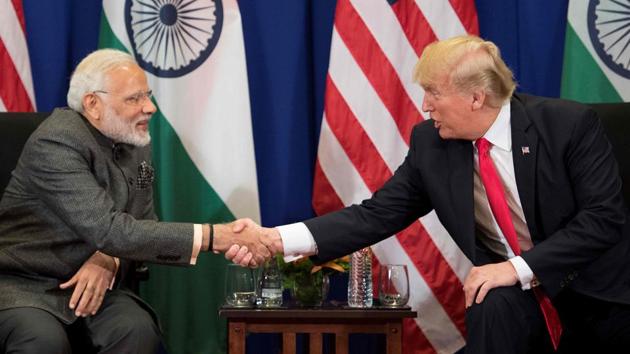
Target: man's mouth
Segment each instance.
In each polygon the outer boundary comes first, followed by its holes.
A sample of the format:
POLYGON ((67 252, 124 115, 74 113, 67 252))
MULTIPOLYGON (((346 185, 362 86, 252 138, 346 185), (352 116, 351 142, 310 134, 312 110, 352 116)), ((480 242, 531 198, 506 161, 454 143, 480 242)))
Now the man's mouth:
POLYGON ((148 130, 149 120, 142 120, 136 123, 136 127, 140 128, 140 129, 145 131, 148 130))

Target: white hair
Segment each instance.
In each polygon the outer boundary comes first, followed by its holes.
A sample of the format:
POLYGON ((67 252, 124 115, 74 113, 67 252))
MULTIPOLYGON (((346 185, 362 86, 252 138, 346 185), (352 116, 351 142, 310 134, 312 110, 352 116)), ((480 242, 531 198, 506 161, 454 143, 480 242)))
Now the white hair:
POLYGON ((69 107, 78 112, 83 113, 84 110, 82 102, 84 96, 88 93, 99 90, 104 90, 106 75, 110 70, 126 65, 131 64, 137 65, 133 57, 127 53, 113 49, 101 49, 93 52, 83 59, 76 68, 71 78, 67 96, 67 103, 69 107))
POLYGON ((118 116, 112 108, 111 106, 106 106, 102 119, 102 123, 99 129, 104 135, 117 142, 123 143, 136 146, 145 146, 150 143, 151 139, 149 131, 139 131, 134 128, 139 121, 148 120, 147 115, 143 114, 136 116, 132 122, 127 121, 118 116))

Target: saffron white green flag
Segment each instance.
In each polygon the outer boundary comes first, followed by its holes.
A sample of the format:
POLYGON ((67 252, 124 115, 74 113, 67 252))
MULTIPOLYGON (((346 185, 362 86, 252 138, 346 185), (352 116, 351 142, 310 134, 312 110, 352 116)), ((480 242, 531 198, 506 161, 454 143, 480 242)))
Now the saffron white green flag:
POLYGON ((630 101, 630 33, 627 29, 630 25, 630 5, 627 1, 605 0, 570 0, 569 5, 561 93, 561 97, 589 103, 630 101))
MULTIPOLYGON (((156 210, 161 220, 196 222, 224 222, 240 217, 249 217, 259 222, 260 216, 247 75, 241 20, 237 0, 104 0, 99 46, 120 49, 131 53, 146 73, 159 110, 151 121, 154 164, 157 173, 156 210)), ((226 261, 220 255, 202 254, 196 266, 189 268, 151 266, 149 279, 142 287, 142 294, 154 308, 160 317, 169 353, 225 353, 226 322, 218 318, 218 307, 223 303, 224 271, 226 261)))

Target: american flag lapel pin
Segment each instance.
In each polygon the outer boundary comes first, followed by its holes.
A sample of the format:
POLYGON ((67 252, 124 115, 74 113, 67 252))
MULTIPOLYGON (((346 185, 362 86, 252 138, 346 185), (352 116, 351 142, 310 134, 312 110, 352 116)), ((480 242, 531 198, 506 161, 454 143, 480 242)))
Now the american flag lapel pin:
POLYGON ((521 149, 522 154, 525 155, 530 153, 530 149, 529 146, 522 146, 521 149))

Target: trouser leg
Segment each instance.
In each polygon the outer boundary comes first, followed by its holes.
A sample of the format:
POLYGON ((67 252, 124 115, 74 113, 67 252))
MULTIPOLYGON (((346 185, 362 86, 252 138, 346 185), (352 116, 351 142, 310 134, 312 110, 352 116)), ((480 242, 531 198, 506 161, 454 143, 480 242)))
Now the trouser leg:
POLYGON ((538 354, 552 352, 551 344, 543 316, 535 297, 531 291, 524 291, 516 286, 492 289, 481 304, 475 304, 466 310, 467 339, 466 354, 499 354, 512 353, 517 354, 534 353, 538 354))
POLYGON ((2 310, 0 312, 0 351, 9 354, 15 354, 22 353, 26 354, 35 353, 43 353, 60 354, 71 353, 71 347, 65 330, 65 326, 55 317, 48 312, 37 308, 24 307, 2 310))
POLYGON ((560 294, 557 300, 557 307, 565 328, 566 336, 563 335, 560 348, 561 353, 587 352, 616 353, 628 353, 630 349, 630 305, 607 302, 584 295, 576 293, 571 290, 567 290, 560 294))
POLYGON ((104 300, 103 304, 97 314, 85 319, 85 326, 93 345, 102 353, 111 353, 121 354, 125 353, 142 354, 151 354, 156 353, 161 341, 160 331, 150 314, 144 309, 132 298, 122 292, 114 291, 108 293, 104 300))

